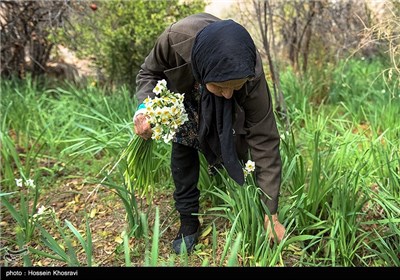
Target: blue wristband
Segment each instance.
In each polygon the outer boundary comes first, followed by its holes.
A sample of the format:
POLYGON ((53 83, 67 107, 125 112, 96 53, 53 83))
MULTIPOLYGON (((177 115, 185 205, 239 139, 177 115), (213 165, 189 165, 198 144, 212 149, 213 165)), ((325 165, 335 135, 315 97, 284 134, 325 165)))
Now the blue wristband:
POLYGON ((141 109, 145 109, 146 107, 144 103, 142 103, 138 106, 138 110, 141 109))

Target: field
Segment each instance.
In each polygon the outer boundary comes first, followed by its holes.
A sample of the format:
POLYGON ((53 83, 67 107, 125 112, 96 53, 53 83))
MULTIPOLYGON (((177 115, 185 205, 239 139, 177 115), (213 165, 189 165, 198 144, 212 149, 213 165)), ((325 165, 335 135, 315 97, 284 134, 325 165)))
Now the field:
POLYGON ((6 266, 209 266, 282 266, 286 267, 315 266, 375 267, 400 266, 400 80, 389 79, 379 61, 352 59, 324 72, 301 79, 289 70, 282 72, 282 85, 288 112, 286 121, 277 117, 281 138, 281 153, 283 165, 279 218, 288 231, 285 238, 279 245, 267 239, 263 227, 263 210, 257 198, 258 191, 250 178, 244 187, 239 187, 224 176, 209 177, 203 160, 199 186, 201 193, 201 238, 193 254, 174 255, 170 244, 180 226, 172 198, 174 186, 169 173, 170 148, 167 144, 153 143, 154 157, 144 177, 151 178, 152 185, 141 186, 138 180, 125 180, 129 162, 125 152, 129 142, 134 137, 132 119, 136 107, 131 94, 125 87, 109 92, 93 85, 82 87, 71 85, 44 88, 31 81, 1 80, 1 265, 6 266))

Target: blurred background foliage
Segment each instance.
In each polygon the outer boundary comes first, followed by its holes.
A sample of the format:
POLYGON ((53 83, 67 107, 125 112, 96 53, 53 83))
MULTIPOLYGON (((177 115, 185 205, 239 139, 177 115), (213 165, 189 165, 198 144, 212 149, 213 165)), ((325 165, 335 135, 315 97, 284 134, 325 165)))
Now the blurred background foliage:
MULTIPOLYGON (((47 64, 51 60, 57 60, 57 45, 63 45, 80 58, 90 60, 95 67, 98 79, 107 84, 134 86, 134 78, 144 58, 154 44, 155 40, 166 26, 190 14, 202 12, 209 2, 201 0, 180 1, 174 0, 145 1, 141 0, 129 1, 116 0, 112 1, 78 1, 4 1, 0 4, 1 10, 1 77, 13 75, 23 77, 29 72, 36 76, 51 72, 47 64)), ((369 59, 387 59, 395 72, 399 73, 398 63, 399 47, 399 1, 391 1, 266 1, 252 0, 254 1, 232 1, 230 9, 226 11, 224 17, 234 18, 247 27, 255 38, 261 52, 266 56, 271 55, 268 61, 277 63, 277 69, 289 66, 297 72, 305 75, 311 71, 318 73, 320 69, 334 68, 339 60, 351 56, 357 56, 369 59)))
MULTIPOLYGON (((89 60, 94 68, 95 78, 100 83, 104 85, 125 85, 132 88, 135 83, 135 77, 141 64, 153 45, 158 35, 171 23, 190 14, 203 11, 206 3, 200 0, 188 1, 171 0, 155 1, 145 1, 141 0, 129 1, 118 0, 114 1, 1 1, 1 42, 2 46, 1 57, 1 77, 17 76, 23 79, 28 72, 35 77, 42 75, 46 73, 57 78, 63 78, 67 70, 64 63, 57 68, 47 64, 52 61, 63 62, 61 55, 56 46, 60 45, 67 48, 80 58, 89 60)), ((77 80, 76 73, 71 78, 77 80)))
POLYGON ((130 1, 118 0, 116 1, 96 1, 96 10, 87 10, 88 2, 81 3, 71 15, 71 20, 75 24, 69 24, 67 29, 60 30, 59 36, 54 37, 54 42, 64 42, 68 47, 77 52, 78 56, 82 58, 92 58, 99 72, 98 78, 104 83, 121 85, 125 84, 131 88, 135 87, 136 75, 141 64, 154 45, 155 41, 167 25, 191 14, 204 10, 205 3, 200 0, 191 1, 186 3, 178 0, 148 1, 130 1))
MULTIPOLYGON (((24 79, 27 75, 40 79, 46 76, 45 82, 68 80, 80 85, 90 83, 113 90, 121 86, 127 86, 134 96, 136 74, 159 34, 170 24, 193 13, 203 12, 209 4, 216 1, 191 0, 125 1, 121 0, 107 1, 4 1, 0 3, 1 45, 1 78, 16 77, 24 79), (67 57, 78 57, 73 62, 67 57)), ((353 58, 372 60, 380 60, 385 66, 380 74, 387 81, 394 79, 398 85, 400 76, 399 59, 400 29, 399 25, 400 5, 397 0, 377 1, 367 0, 359 2, 346 0, 334 1, 327 0, 319 1, 264 1, 260 0, 244 1, 232 0, 227 10, 217 12, 224 18, 233 18, 249 29, 264 59, 266 71, 272 87, 277 111, 287 115, 284 94, 281 84, 280 72, 290 67, 298 77, 320 85, 313 94, 313 102, 320 103, 326 101, 331 88, 334 83, 332 73, 342 60, 353 58)))

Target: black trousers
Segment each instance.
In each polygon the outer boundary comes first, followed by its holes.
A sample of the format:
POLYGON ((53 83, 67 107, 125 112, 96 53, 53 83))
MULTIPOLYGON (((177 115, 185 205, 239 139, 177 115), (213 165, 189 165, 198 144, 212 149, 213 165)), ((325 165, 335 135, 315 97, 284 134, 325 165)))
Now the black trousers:
POLYGON ((198 150, 178 143, 172 142, 171 165, 171 171, 175 186, 175 190, 173 194, 176 210, 182 215, 189 215, 199 212, 199 200, 200 192, 197 186, 198 185, 200 165, 198 150))

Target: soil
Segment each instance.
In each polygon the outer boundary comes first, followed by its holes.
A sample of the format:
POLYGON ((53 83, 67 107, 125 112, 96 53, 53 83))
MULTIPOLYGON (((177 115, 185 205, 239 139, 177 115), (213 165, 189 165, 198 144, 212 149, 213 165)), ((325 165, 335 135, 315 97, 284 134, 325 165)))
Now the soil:
MULTIPOLYGON (((92 238, 93 258, 93 266, 115 266, 119 267, 126 266, 125 262, 123 244, 123 231, 127 231, 128 222, 125 218, 126 212, 121 200, 116 193, 107 187, 90 184, 85 182, 85 178, 62 178, 52 187, 39 196, 38 208, 43 205, 47 208, 40 223, 59 243, 66 246, 55 222, 57 218, 65 232, 71 239, 81 265, 86 266, 86 255, 82 246, 69 229, 63 224, 66 220, 72 223, 86 240, 85 211, 88 215, 92 238), (55 217, 51 215, 51 209, 54 209, 55 217)), ((158 206, 160 217, 159 260, 160 265, 170 265, 169 261, 174 254, 171 245, 179 227, 178 217, 173 205, 172 191, 164 189, 163 193, 156 193, 150 204, 144 199, 137 198, 138 204, 142 205, 144 213, 148 212, 149 229, 149 252, 151 249, 155 211, 158 206), (149 212, 148 205, 152 205, 149 212)), ((212 260, 212 232, 209 228, 214 220, 218 228, 223 229, 228 226, 228 221, 208 216, 200 217, 202 224, 202 233, 197 247, 201 249, 188 256, 188 266, 201 266, 204 259, 208 258, 210 263, 217 260, 212 260)), ((1 218, 2 237, 0 241, 3 256, 0 261, 1 266, 23 266, 23 259, 16 257, 12 262, 7 262, 4 257, 4 249, 16 251, 22 249, 15 245, 17 224, 2 204, 1 209, 2 220, 1 218)), ((129 242, 132 266, 144 266, 145 254, 144 238, 130 237, 129 242)), ((37 255, 30 252, 29 255, 33 266, 67 266, 67 263, 37 255)), ((37 227, 29 243, 25 244, 26 247, 54 254, 41 240, 40 232, 37 227)), ((13 205, 19 205, 19 201, 15 199, 13 205)), ((177 261, 175 265, 179 266, 179 258, 175 256, 177 261)), ((222 252, 220 247, 218 255, 222 252)))

